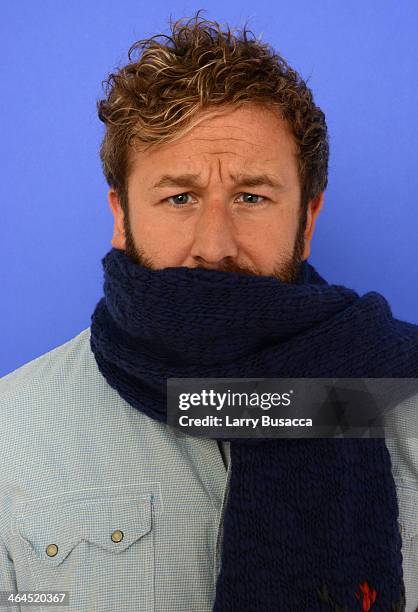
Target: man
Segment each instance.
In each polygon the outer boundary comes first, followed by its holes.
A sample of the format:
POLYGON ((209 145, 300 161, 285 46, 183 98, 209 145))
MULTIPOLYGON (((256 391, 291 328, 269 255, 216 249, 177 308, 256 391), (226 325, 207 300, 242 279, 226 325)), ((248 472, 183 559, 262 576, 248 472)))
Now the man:
POLYGON ((106 128, 101 154, 114 221, 112 248, 103 260, 106 293, 92 314, 92 325, 70 341, 1 379, 2 424, 0 589, 11 591, 69 591, 69 609, 86 612, 130 610, 168 612, 308 610, 416 610, 418 603, 418 521, 418 448, 413 436, 404 434, 412 425, 417 397, 406 397, 396 414, 394 438, 385 440, 265 440, 250 444, 176 433, 166 425, 165 382, 169 377, 418 377, 418 331, 415 325, 394 320, 385 299, 374 292, 361 297, 345 287, 328 285, 306 261, 327 182, 328 145, 325 119, 303 80, 265 44, 221 31, 218 24, 198 19, 174 23, 169 41, 139 41, 129 52, 130 63, 109 78, 107 96, 97 107, 106 128), (133 50, 143 50, 136 62, 132 58, 133 50))

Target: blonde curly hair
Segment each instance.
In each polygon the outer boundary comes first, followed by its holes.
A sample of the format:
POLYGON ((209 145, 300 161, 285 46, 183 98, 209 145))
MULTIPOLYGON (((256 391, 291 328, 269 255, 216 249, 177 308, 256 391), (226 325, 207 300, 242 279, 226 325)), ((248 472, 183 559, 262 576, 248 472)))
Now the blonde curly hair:
POLYGON ((188 132, 204 118, 205 112, 221 107, 236 107, 250 103, 275 109, 287 122, 297 146, 298 170, 301 188, 301 213, 305 213, 309 202, 325 189, 327 184, 329 149, 325 115, 314 103, 312 93, 304 81, 271 46, 258 40, 246 26, 241 30, 221 29, 220 23, 200 18, 201 8, 194 17, 170 22, 171 35, 159 34, 135 42, 128 51, 129 63, 103 81, 105 98, 97 101, 98 116, 106 127, 100 150, 103 171, 108 185, 117 191, 124 212, 128 211, 127 182, 133 159, 132 150, 175 140, 188 132), (140 57, 134 59, 136 51, 140 57))

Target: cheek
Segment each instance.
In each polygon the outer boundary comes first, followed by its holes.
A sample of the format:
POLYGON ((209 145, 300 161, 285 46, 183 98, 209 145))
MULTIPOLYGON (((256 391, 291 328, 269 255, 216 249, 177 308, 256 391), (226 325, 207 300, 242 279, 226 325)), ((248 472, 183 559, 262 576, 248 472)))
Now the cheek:
POLYGON ((145 253, 154 261, 157 266, 162 267, 176 265, 180 265, 187 255, 189 247, 192 241, 192 234, 190 230, 178 223, 174 223, 174 219, 169 219, 164 215, 150 215, 142 214, 135 219, 131 219, 131 228, 135 244, 144 250, 145 253))
POLYGON ((145 246, 151 244, 159 242, 164 244, 168 240, 172 239, 174 233, 172 227, 165 218, 160 216, 161 215, 150 214, 145 211, 140 211, 142 212, 131 219, 131 226, 134 239, 140 244, 145 246))
POLYGON ((273 250, 277 251, 277 248, 285 248, 293 244, 297 223, 290 219, 283 219, 279 221, 275 220, 267 223, 253 224, 251 228, 246 227, 246 231, 241 231, 241 238, 243 245, 245 244, 247 248, 260 252, 269 252, 273 250))

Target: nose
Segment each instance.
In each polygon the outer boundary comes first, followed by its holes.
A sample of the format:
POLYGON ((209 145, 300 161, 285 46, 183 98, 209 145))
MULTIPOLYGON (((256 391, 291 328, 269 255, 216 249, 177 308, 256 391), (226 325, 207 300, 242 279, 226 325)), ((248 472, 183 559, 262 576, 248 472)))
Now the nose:
POLYGON ((226 204, 222 201, 211 201, 213 202, 203 204, 196 221, 194 237, 191 253, 192 258, 196 263, 203 264, 205 268, 214 269, 218 268, 222 264, 231 260, 236 260, 238 253, 238 248, 235 236, 234 224, 226 204))

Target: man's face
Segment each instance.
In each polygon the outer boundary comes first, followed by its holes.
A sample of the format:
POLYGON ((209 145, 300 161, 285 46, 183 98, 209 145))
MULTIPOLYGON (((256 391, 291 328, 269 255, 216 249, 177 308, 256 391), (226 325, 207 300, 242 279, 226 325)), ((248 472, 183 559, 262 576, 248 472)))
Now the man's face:
POLYGON ((109 192, 109 201, 114 217, 113 247, 124 250, 134 262, 153 269, 184 266, 275 276, 285 282, 294 282, 300 262, 309 256, 311 239, 316 219, 323 202, 323 193, 309 203, 305 231, 300 213, 300 186, 297 170, 296 147, 287 125, 274 111, 254 105, 231 110, 214 111, 185 136, 172 143, 166 143, 134 154, 132 171, 128 179, 129 216, 125 219, 117 194, 112 188, 109 192))

